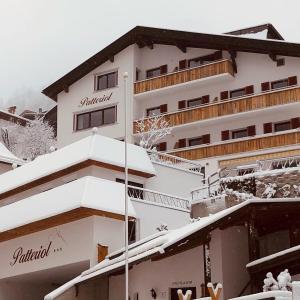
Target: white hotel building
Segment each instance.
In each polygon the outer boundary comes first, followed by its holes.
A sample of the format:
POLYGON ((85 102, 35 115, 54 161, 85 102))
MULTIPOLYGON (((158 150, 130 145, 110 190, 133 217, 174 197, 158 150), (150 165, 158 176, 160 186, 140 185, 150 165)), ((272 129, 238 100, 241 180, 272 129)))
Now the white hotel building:
POLYGON ((229 166, 248 165, 267 158, 285 157, 299 153, 300 132, 296 129, 300 128, 300 91, 298 85, 300 71, 300 45, 284 41, 282 37, 270 23, 221 35, 207 34, 143 27, 136 27, 121 37, 43 90, 43 93, 57 102, 57 113, 58 143, 60 147, 87 136, 91 127, 98 126, 100 134, 119 139, 124 139, 124 71, 129 73, 126 98, 128 102, 129 138, 132 142, 139 142, 134 121, 142 119, 146 121, 153 115, 162 114, 173 129, 171 134, 159 143, 158 150, 191 160, 199 160, 206 172, 206 177, 220 168, 229 166))
POLYGON ((9 171, 5 168, 7 163, 18 165, 23 164, 4 148, 0 148, 1 173, 0 178, 0 300, 28 299, 32 300, 45 299, 73 300, 88 299, 117 300, 124 296, 123 252, 124 238, 124 142, 124 99, 128 100, 128 139, 132 142, 128 146, 129 187, 129 239, 132 244, 130 253, 131 267, 130 300, 154 299, 152 289, 156 291, 158 300, 177 300, 177 288, 192 288, 194 299, 207 295, 205 287, 208 282, 224 282, 223 300, 249 290, 249 281, 253 286, 257 272, 263 273, 261 265, 250 265, 251 273, 247 272, 246 264, 286 248, 287 240, 290 248, 300 243, 298 217, 300 209, 298 199, 293 199, 293 205, 287 200, 262 201, 248 200, 190 224, 192 192, 203 185, 203 180, 220 168, 243 166, 248 170, 255 161, 270 158, 283 158, 300 154, 300 91, 297 84, 300 73, 300 44, 286 42, 271 24, 267 24, 225 34, 216 35, 141 27, 136 27, 45 89, 43 93, 57 102, 57 136, 59 149, 9 171), (150 153, 133 143, 138 142, 134 121, 149 118, 156 114, 162 114, 173 128, 172 133, 159 143, 158 149, 162 154, 150 153), (264 224, 266 220, 285 224, 284 228, 264 224), (257 250, 259 237, 263 249, 261 253, 257 250), (123 75, 126 71, 128 75, 126 90, 123 75), (278 247, 272 245, 279 239, 278 247), (288 218, 296 222, 284 222, 288 218), (209 253, 211 264, 206 260, 209 253), (231 278, 240 278, 237 283, 231 278))

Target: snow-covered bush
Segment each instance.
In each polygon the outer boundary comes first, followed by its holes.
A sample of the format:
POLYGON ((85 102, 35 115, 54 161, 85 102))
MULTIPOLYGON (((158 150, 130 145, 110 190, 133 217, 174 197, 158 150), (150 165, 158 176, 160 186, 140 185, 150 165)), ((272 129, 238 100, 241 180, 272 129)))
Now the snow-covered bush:
POLYGON ((18 124, 10 125, 5 126, 1 127, 1 137, 2 141, 11 152, 21 159, 25 159, 30 161, 36 158, 37 156, 45 154, 50 152, 50 149, 56 146, 56 141, 53 127, 41 118, 38 118, 33 121, 29 123, 24 127, 18 124))
POLYGON ((262 198, 268 198, 266 199, 272 198, 274 197, 277 191, 277 184, 275 183, 266 183, 268 184, 263 184, 265 185, 265 189, 262 194, 262 198))
POLYGON ((277 278, 277 282, 270 271, 266 274, 266 278, 264 280, 263 290, 264 292, 278 290, 287 291, 291 291, 292 287, 291 280, 291 276, 288 270, 289 269, 286 269, 280 273, 277 278))
POLYGON ((139 141, 140 146, 147 149, 151 149, 162 139, 166 136, 170 134, 172 130, 169 123, 164 116, 158 115, 157 115, 148 119, 144 119, 136 121, 136 133, 137 133, 140 140, 139 141))

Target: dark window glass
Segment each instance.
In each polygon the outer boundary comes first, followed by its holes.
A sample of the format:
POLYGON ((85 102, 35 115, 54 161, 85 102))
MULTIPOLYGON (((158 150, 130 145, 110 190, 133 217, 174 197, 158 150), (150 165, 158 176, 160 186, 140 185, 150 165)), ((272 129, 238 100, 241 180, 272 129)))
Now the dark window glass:
MULTIPOLYGON (((128 195, 133 198, 140 199, 144 199, 144 195, 143 190, 132 188, 135 187, 142 188, 144 187, 143 184, 137 183, 138 182, 128 181, 128 185, 132 186, 134 187, 128 187, 128 195)), ((124 179, 116 178, 116 182, 118 182, 124 184, 125 184, 125 180, 124 179)))
POLYGON ((150 116, 148 117, 159 115, 161 113, 160 108, 161 107, 153 107, 155 108, 151 108, 147 109, 147 116, 150 116))
POLYGON ((199 137, 195 138, 189 139, 188 144, 189 142, 189 146, 194 146, 203 144, 203 139, 202 137, 199 137))
POLYGON ((101 90, 114 87, 117 86, 117 80, 118 74, 117 72, 113 72, 111 73, 106 74, 98 76, 97 77, 97 90, 101 90))
POLYGON ((149 70, 146 71, 146 77, 148 78, 155 77, 161 75, 161 71, 160 68, 161 67, 149 70))
POLYGON ((90 112, 82 114, 77 115, 76 124, 76 128, 77 130, 81 130, 89 128, 101 126, 107 124, 111 124, 116 122, 116 106, 108 108, 107 108, 100 110, 90 112))
POLYGON ((285 80, 274 81, 276 82, 271 82, 271 87, 272 89, 276 89, 286 87, 288 86, 288 79, 283 79, 285 80))
POLYGON ((136 240, 136 222, 135 220, 131 220, 129 221, 128 222, 128 238, 129 244, 131 244, 135 242, 136 240))
POLYGON ((189 67, 191 68, 196 67, 202 65, 202 63, 201 59, 196 59, 198 58, 189 60, 189 67))
POLYGON ((89 122, 89 115, 87 112, 86 114, 82 114, 77 116, 77 130, 80 130, 85 129, 90 127, 89 122))
POLYGON ((203 100, 202 98, 198 98, 196 99, 188 100, 187 102, 187 106, 190 107, 198 106, 203 104, 203 100))
POLYGON ((104 114, 103 119, 103 124, 111 124, 116 122, 116 112, 115 107, 110 107, 112 108, 108 108, 104 110, 103 109, 104 114))
POLYGON ((102 125, 103 123, 103 116, 102 116, 103 114, 101 110, 99 111, 91 112, 90 116, 91 118, 91 123, 90 127, 97 127, 102 125))
POLYGON ((290 121, 286 121, 286 122, 275 123, 274 126, 274 127, 275 132, 286 131, 284 130, 289 130, 291 129, 291 125, 290 121))
POLYGON ((238 130, 232 131, 232 138, 234 139, 246 137, 248 136, 248 130, 246 129, 240 129, 242 130, 238 130))
POLYGON ((233 90, 235 91, 230 91, 230 98, 240 97, 246 95, 246 91, 243 87, 243 89, 233 90))

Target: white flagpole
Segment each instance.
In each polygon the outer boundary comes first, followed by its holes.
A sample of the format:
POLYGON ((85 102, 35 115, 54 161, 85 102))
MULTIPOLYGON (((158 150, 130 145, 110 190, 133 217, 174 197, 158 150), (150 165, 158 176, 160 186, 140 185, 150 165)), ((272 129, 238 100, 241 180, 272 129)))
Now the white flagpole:
POLYGON ((129 273, 128 254, 128 202, 128 169, 127 158, 128 160, 127 153, 127 144, 128 140, 127 133, 127 82, 128 74, 126 71, 123 76, 124 80, 124 101, 125 119, 124 123, 125 127, 125 136, 124 140, 125 146, 125 178, 125 300, 129 300, 129 273))

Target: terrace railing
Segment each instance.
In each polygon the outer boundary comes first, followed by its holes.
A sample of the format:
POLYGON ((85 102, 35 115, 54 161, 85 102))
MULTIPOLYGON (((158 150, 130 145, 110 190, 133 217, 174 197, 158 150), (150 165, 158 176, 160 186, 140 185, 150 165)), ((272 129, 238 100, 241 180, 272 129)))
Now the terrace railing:
POLYGON ((160 205, 172 208, 185 210, 188 211, 190 210, 190 200, 176 196, 160 192, 142 188, 134 186, 128 186, 128 194, 131 198, 143 201, 154 203, 158 205, 160 205))

